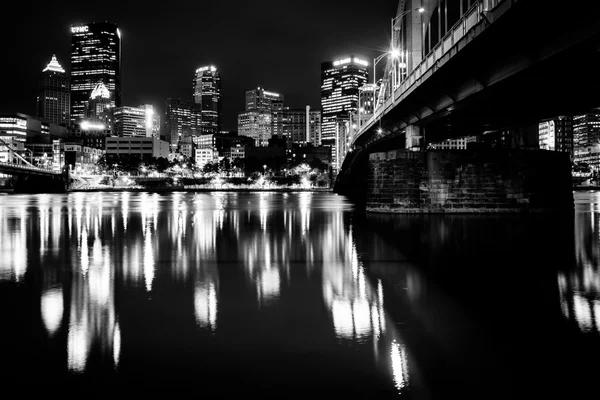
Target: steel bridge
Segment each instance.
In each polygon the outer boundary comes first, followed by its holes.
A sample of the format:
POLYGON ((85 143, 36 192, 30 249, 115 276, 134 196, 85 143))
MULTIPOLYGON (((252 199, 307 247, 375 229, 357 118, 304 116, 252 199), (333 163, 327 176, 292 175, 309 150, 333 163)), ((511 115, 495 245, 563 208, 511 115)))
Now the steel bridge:
POLYGON ((336 179, 334 191, 342 193, 365 177, 369 154, 397 149, 425 152, 429 143, 467 136, 484 137, 501 132, 509 132, 522 147, 537 147, 537 126, 541 120, 564 115, 583 114, 600 104, 600 27, 596 19, 600 9, 600 2, 550 4, 541 0, 400 0, 396 16, 392 16, 390 48, 383 78, 376 88, 375 105, 372 115, 360 115, 360 103, 356 129, 350 135, 348 150, 336 179))
POLYGON ((15 189, 16 192, 27 192, 31 193, 40 192, 63 192, 67 190, 66 177, 63 172, 57 172, 49 168, 44 168, 35 166, 29 162, 23 157, 10 145, 0 138, 0 150, 6 149, 8 153, 12 157, 6 157, 13 162, 0 162, 0 174, 10 175, 16 178, 15 189))

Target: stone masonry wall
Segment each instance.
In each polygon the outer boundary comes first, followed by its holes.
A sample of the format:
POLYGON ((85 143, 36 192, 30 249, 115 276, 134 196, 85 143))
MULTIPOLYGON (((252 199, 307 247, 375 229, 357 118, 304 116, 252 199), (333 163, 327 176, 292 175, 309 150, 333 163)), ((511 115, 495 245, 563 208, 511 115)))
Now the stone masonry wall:
POLYGON ((543 211, 568 211, 573 209, 573 200, 569 158, 566 153, 538 150, 471 149, 467 150, 434 150, 422 152, 399 150, 370 154, 366 210, 376 212, 421 213, 454 213, 543 211))

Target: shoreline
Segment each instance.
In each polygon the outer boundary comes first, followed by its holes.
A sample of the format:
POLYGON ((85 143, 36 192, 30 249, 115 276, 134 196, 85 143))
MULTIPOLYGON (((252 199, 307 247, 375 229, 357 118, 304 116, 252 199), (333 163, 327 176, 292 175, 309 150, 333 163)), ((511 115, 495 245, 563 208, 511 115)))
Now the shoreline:
POLYGON ((196 188, 174 187, 169 187, 167 188, 102 188, 80 189, 71 189, 67 190, 67 193, 78 192, 332 192, 333 188, 196 188))
MULTIPOLYGON (((87 192, 169 192, 333 192, 333 188, 250 188, 204 188, 168 187, 146 188, 119 188, 109 187, 107 188, 93 188, 69 189, 64 193, 87 192)), ((16 193, 11 189, 0 188, 0 193, 15 194, 36 194, 34 193, 16 193)))

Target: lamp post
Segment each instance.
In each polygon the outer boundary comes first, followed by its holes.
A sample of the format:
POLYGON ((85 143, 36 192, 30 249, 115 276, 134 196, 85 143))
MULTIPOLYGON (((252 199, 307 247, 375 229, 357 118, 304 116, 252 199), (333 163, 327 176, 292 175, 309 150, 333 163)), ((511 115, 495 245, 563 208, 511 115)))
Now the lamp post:
MULTIPOLYGON (((400 28, 397 28, 398 21, 401 21, 403 17, 412 12, 412 11, 416 11, 422 14, 426 10, 422 7, 418 7, 420 8, 410 9, 405 11, 399 15, 395 16, 396 17, 391 18, 391 45, 392 49, 397 49, 401 48, 403 40, 400 40, 400 45, 396 45, 394 42, 394 30, 400 30, 400 28)), ((398 50, 398 57, 404 54, 398 50)), ((406 66, 408 60, 403 60, 406 66)), ((394 68, 395 70, 395 65, 394 68)))

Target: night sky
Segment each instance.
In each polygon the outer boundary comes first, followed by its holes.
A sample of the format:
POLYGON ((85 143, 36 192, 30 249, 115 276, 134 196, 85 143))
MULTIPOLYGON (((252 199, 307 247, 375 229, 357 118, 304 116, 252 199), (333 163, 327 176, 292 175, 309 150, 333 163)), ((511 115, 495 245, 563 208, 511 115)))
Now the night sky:
POLYGON ((320 63, 353 54, 369 61, 369 72, 371 76, 373 58, 384 52, 389 44, 391 18, 395 15, 398 0, 342 1, 303 0, 299 1, 272 0, 260 1, 186 1, 136 2, 104 0, 100 1, 56 1, 30 2, 1 19, 0 32, 3 39, 2 60, 0 70, 3 82, 0 98, 0 112, 21 112, 35 116, 35 91, 39 74, 55 53, 62 66, 69 72, 70 56, 70 24, 106 20, 117 24, 122 34, 122 105, 152 104, 163 114, 165 100, 169 97, 192 98, 192 80, 196 67, 213 64, 221 73, 223 97, 223 130, 237 130, 237 113, 244 110, 244 92, 259 86, 285 95, 284 105, 301 109, 307 104, 320 109, 320 63))

